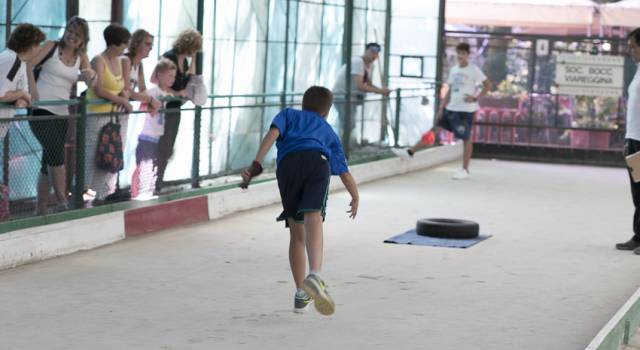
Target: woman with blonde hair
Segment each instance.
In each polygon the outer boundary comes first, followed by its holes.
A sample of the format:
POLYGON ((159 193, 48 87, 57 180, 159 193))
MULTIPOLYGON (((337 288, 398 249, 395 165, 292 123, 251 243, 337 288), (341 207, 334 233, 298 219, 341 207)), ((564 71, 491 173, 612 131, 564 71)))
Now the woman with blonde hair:
MULTIPOLYGON (((48 41, 41 45, 39 51, 28 63, 28 71, 32 95, 34 99, 47 101, 56 100, 70 100, 72 89, 78 80, 83 80, 90 86, 95 80, 96 75, 91 67, 87 54, 87 47, 89 40, 89 29, 87 21, 82 18, 74 16, 68 21, 62 38, 58 41, 48 41), (37 81, 34 73, 34 65, 38 73, 37 81)), ((43 105, 33 110, 33 116, 43 116, 42 120, 33 120, 29 122, 30 128, 42 147, 41 168, 37 183, 37 201, 36 214, 41 215, 47 214, 50 189, 53 187, 58 203, 55 211, 67 210, 68 206, 67 201, 65 158, 65 144, 68 125, 68 119, 64 118, 51 119, 51 116, 66 116, 70 114, 68 105, 43 105)))
POLYGON ((135 100, 146 103, 156 109, 161 107, 161 102, 145 93, 146 89, 145 75, 143 67, 142 60, 148 57, 153 45, 154 36, 143 29, 138 29, 132 34, 127 53, 125 54, 123 63, 125 68, 129 70, 129 83, 130 97, 135 100))
MULTIPOLYGON (((202 51, 202 36, 197 30, 191 29, 186 29, 179 34, 178 38, 174 41, 172 49, 164 53, 163 57, 167 58, 175 63, 177 67, 175 82, 171 87, 171 93, 175 96, 179 96, 185 98, 187 95, 186 88, 191 75, 195 74, 196 60, 196 56, 198 52, 202 51)), ((162 187, 164 174, 169 160, 172 154, 180 123, 180 113, 179 109, 183 102, 178 101, 167 103, 166 108, 170 110, 165 113, 165 128, 164 135, 160 138, 157 159, 157 179, 155 191, 159 193, 162 187)))

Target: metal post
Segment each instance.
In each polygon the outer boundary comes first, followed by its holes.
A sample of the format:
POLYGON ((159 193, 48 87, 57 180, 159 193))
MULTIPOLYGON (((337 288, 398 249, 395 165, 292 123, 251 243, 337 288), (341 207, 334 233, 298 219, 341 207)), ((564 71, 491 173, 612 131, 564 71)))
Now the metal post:
POLYGON ((123 21, 123 1, 121 0, 112 0, 111 7, 111 21, 114 23, 120 23, 120 25, 123 21))
POLYGON ((440 0, 439 10, 438 27, 437 55, 436 66, 435 98, 434 109, 434 115, 437 119, 437 114, 440 107, 441 101, 440 97, 441 93, 441 83, 443 76, 443 59, 445 59, 445 43, 446 45, 445 38, 446 33, 445 30, 445 7, 446 0, 440 0))
MULTIPOLYGON (((214 120, 215 110, 211 108, 209 116, 209 128, 207 137, 208 141, 208 175, 212 175, 213 167, 213 162, 212 158, 213 152, 213 140, 211 136, 213 134, 214 120)), ((215 58, 216 54, 216 33, 217 5, 217 1, 215 0, 213 2, 212 39, 212 58, 211 67, 215 67, 216 62, 215 58)), ((211 68, 211 94, 214 95, 215 93, 215 69, 211 68)), ((215 106, 216 99, 212 99, 212 106, 215 106)))
MULTIPOLYGON (((390 44, 391 46, 391 31, 392 9, 392 0, 387 0, 386 6, 385 21, 384 57, 382 79, 382 85, 388 87, 389 85, 389 71, 390 63, 389 63, 391 51, 390 44)), ((387 115, 389 100, 388 98, 383 98, 381 109, 382 116, 381 120, 380 141, 384 141, 386 138, 389 116, 387 115)))
POLYGON ((623 345, 627 345, 629 344, 630 332, 630 322, 627 318, 625 321, 623 332, 623 336, 622 343, 623 345))
MULTIPOLYGON (((265 38, 265 48, 264 67, 267 67, 269 62, 269 36, 270 22, 271 4, 271 0, 268 0, 267 3, 266 23, 265 38)), ((266 107, 261 107, 260 127, 258 143, 259 145, 264 135, 265 121, 265 117, 266 107)), ((262 93, 262 105, 266 104, 266 96, 265 96, 267 88, 267 71, 263 72, 262 93)))
MULTIPOLYGON (((194 125, 193 150, 191 176, 191 184, 192 188, 200 188, 200 175, 199 171, 200 167, 200 145, 201 133, 202 111, 200 106, 195 106, 194 125)), ((197 30, 202 34, 204 30, 204 0, 198 0, 197 15, 197 30)), ((196 75, 202 75, 203 71, 203 63, 202 65, 203 56, 202 52, 198 52, 196 60, 196 75)))
POLYGON ((12 0, 5 0, 6 2, 6 6, 5 27, 5 45, 7 41, 8 42, 10 35, 11 31, 12 13, 12 0))
POLYGON ((353 0, 345 0, 345 22, 343 42, 343 59, 346 64, 345 86, 346 88, 345 115, 340 117, 342 120, 343 133, 342 138, 345 156, 349 159, 351 151, 350 146, 351 130, 352 94, 351 90, 352 82, 351 69, 352 43, 354 4, 353 0))
POLYGON ((401 93, 402 89, 397 89, 396 92, 396 108, 395 115, 394 136, 394 147, 398 147, 399 131, 400 120, 401 102, 401 93))
POLYGON ((79 13, 79 0, 67 0, 66 5, 66 16, 67 20, 74 16, 77 16, 79 13))
MULTIPOLYGON (((4 136, 3 145, 3 184, 7 186, 9 185, 9 179, 10 141, 10 131, 7 131, 5 138, 4 136)), ((9 40, 11 31, 12 13, 12 0, 6 0, 6 8, 5 31, 5 45, 9 40)), ((9 122, 9 127, 11 124, 9 122)))
POLYGON ((84 204, 83 194, 85 189, 85 159, 86 137, 87 113, 87 108, 86 97, 83 96, 79 98, 79 109, 80 117, 77 122, 76 131, 76 151, 75 174, 75 188, 73 192, 75 208, 82 208, 84 204))
POLYGON ((286 105, 286 97, 285 95, 287 91, 288 67, 288 54, 290 23, 290 0, 286 0, 285 23, 285 32, 284 55, 283 80, 281 100, 281 108, 284 109, 286 105))

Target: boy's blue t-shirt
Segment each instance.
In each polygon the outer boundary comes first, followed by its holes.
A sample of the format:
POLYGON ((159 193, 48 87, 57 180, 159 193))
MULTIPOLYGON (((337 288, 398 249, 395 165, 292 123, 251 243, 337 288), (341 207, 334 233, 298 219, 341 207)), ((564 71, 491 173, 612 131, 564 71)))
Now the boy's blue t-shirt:
POLYGON ((277 164, 287 155, 294 152, 309 150, 316 150, 320 152, 328 158, 332 175, 338 175, 348 172, 348 169, 340 140, 326 120, 319 114, 315 112, 302 110, 298 110, 287 108, 274 117, 271 126, 277 128, 280 134, 276 142, 277 152, 277 164))

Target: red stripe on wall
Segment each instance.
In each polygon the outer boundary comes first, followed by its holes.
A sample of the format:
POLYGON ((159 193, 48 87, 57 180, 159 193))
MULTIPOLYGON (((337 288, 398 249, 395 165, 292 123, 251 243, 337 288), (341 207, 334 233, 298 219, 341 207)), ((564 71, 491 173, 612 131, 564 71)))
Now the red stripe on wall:
POLYGON ((125 233, 126 237, 135 236, 179 226, 208 221, 209 220, 208 207, 208 200, 206 196, 202 196, 183 200, 173 201, 148 207, 132 209, 125 212, 125 233))

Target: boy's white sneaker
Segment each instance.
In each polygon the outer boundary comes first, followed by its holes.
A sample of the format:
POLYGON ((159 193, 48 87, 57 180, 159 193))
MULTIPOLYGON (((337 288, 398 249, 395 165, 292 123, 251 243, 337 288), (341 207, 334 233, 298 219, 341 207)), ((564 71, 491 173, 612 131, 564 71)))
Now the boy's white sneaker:
POLYGON ((469 179, 470 177, 470 175, 468 171, 464 169, 461 169, 461 170, 455 173, 452 177, 453 180, 460 180, 469 179))
POLYGON ((412 156, 407 148, 392 148, 391 151, 397 156, 405 160, 411 160, 412 158, 412 156))

